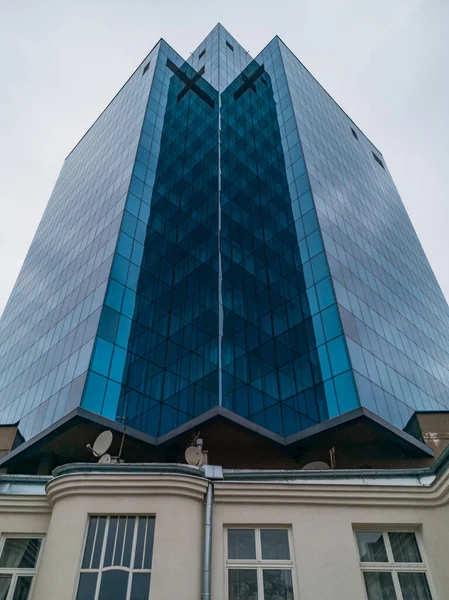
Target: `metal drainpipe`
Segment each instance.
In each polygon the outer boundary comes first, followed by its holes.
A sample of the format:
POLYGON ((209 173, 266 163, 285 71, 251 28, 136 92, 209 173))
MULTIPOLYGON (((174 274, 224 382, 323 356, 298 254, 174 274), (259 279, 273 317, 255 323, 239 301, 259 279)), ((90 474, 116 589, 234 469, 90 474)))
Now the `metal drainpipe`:
POLYGON ((204 543, 203 577, 203 585, 202 600, 211 600, 211 567, 212 545, 212 518, 213 496, 213 483, 209 482, 207 491, 205 509, 204 543))

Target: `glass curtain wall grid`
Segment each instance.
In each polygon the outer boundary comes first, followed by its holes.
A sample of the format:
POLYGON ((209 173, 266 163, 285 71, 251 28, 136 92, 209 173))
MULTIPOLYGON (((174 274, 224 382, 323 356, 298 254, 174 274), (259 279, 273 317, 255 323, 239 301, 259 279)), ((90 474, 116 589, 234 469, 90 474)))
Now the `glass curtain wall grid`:
POLYGON ((284 438, 361 406, 401 429, 415 410, 446 410, 449 406, 449 315, 447 306, 381 154, 290 51, 276 36, 255 59, 219 24, 185 61, 162 40, 158 43, 67 158, 0 323, 0 421, 6 423, 20 422, 20 432, 28 440, 79 406, 113 420, 126 415, 131 428, 159 437, 218 406, 284 438))
POLYGON ((0 417, 2 422, 11 423, 20 421, 20 430, 26 438, 32 437, 80 404, 115 250, 149 93, 161 86, 155 74, 155 64, 160 48, 159 43, 144 61, 150 65, 144 77, 140 69, 135 72, 66 159, 0 323, 0 417))

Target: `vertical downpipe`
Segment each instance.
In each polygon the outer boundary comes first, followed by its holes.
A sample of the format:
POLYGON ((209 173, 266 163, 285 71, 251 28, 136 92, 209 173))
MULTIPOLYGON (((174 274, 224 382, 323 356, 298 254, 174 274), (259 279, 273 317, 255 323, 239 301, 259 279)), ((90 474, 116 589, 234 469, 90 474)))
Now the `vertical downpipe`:
POLYGON ((202 600, 211 600, 211 568, 212 546, 212 518, 213 496, 213 483, 209 481, 207 491, 205 509, 204 543, 203 579, 203 585, 202 600))

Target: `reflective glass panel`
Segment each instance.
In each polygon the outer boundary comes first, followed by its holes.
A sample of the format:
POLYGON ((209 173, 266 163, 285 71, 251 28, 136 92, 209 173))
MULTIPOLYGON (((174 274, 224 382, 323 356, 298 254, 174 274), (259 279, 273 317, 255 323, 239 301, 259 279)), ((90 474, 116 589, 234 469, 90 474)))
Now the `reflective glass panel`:
POLYGON ((422 560, 417 543, 415 534, 411 532, 396 532, 392 533, 388 533, 393 553, 394 561, 397 562, 413 562, 420 563, 422 560))
POLYGON ((432 600, 426 574, 425 573, 411 572, 400 572, 398 574, 403 600, 432 600))
POLYGON ((0 575, 0 600, 6 600, 9 590, 11 582, 12 577, 9 575, 0 575))
POLYGON ((101 580, 99 596, 99 600, 111 600, 112 598, 125 599, 127 591, 129 573, 125 571, 112 570, 103 572, 101 576, 101 580))
POLYGON ((287 530, 282 530, 269 529, 267 530, 261 529, 261 538, 262 560, 289 560, 290 558, 288 532, 287 530))
POLYGON ((397 596, 395 591, 392 577, 392 573, 388 572, 363 572, 368 598, 368 600, 397 600, 397 596))
POLYGON ((77 593, 76 600, 94 600, 96 588, 98 573, 81 573, 80 576, 77 593))
POLYGON ((292 572, 289 570, 285 570, 263 569, 263 576, 264 600, 293 600, 292 572))
POLYGON ((42 540, 39 538, 34 539, 24 538, 7 538, 5 542, 0 560, 0 568, 35 568, 42 540))
POLYGON ((251 529, 228 529, 228 558, 241 560, 248 559, 256 559, 255 536, 255 530, 251 529))
POLYGON ((356 535, 361 562, 387 562, 388 559, 382 532, 357 532, 356 535))
POLYGON ((247 569, 246 570, 240 569, 230 569, 228 572, 228 578, 229 600, 258 600, 257 585, 257 570, 247 569))
POLYGON ((147 573, 133 573, 132 586, 130 600, 148 600, 150 585, 151 578, 151 574, 147 573))
POLYGON ((28 600, 33 578, 32 576, 19 576, 16 583, 12 600, 28 600))

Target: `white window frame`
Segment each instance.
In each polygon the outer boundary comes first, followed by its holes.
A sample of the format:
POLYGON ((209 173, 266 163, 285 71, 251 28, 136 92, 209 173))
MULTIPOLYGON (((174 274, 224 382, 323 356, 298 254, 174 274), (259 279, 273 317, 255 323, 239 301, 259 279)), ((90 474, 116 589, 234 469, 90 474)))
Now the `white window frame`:
POLYGON ((34 568, 0 568, 0 575, 11 576, 11 583, 5 600, 12 600, 17 580, 19 576, 32 577, 32 582, 29 593, 28 600, 31 600, 34 592, 35 582, 41 558, 45 537, 42 533, 38 534, 22 533, 2 533, 0 541, 0 556, 2 555, 7 539, 40 539, 41 543, 34 568))
POLYGON ((364 572, 390 572, 392 575, 393 586, 396 594, 397 600, 403 600, 403 597, 399 582, 398 573, 405 572, 410 572, 425 573, 432 600, 436 600, 437 597, 434 590, 426 560, 421 537, 418 530, 414 529, 391 526, 369 526, 365 527, 361 526, 354 529, 354 537, 361 573, 363 587, 366 600, 369 600, 364 577, 364 572), (388 533, 413 533, 423 562, 414 563, 410 562, 397 562, 395 561, 388 533), (384 543, 387 554, 388 562, 362 562, 357 541, 357 533, 382 533, 384 543))
MULTIPOLYGON (((152 574, 153 569, 138 568, 115 565, 104 567, 104 561, 111 518, 136 518, 135 527, 130 560, 130 564, 134 565, 137 542, 137 518, 150 519, 155 519, 155 514, 146 515, 120 514, 103 515, 99 514, 88 515, 86 528, 78 572, 77 583, 75 587, 73 598, 77 597, 81 574, 86 573, 96 574, 97 578, 95 591, 94 600, 98 600, 102 578, 102 574, 111 571, 124 571, 131 575, 128 579, 126 596, 126 600, 130 598, 132 588, 133 574, 152 574), (91 518, 106 518, 106 523, 103 538, 99 564, 98 568, 83 568, 82 564, 86 547, 89 525, 91 518)), ((91 558, 91 564, 93 557, 93 552, 95 545, 95 541, 97 534, 97 529, 95 535, 91 558)), ((151 582, 150 580, 149 598, 151 594, 151 582)), ((113 556, 115 552, 115 545, 117 540, 115 538, 113 556)), ((153 557, 154 555, 154 538, 153 540, 153 557)), ((143 550, 143 557, 146 545, 143 550)), ((124 553, 122 549, 122 559, 124 553)), ((146 535, 145 537, 145 546, 146 544, 146 535)), ((124 532, 124 540, 126 534, 124 532)))
POLYGON ((225 575, 225 600, 229 600, 229 570, 235 569, 240 570, 256 570, 257 576, 257 588, 258 600, 264 600, 263 575, 263 570, 286 570, 291 572, 292 579, 293 599, 297 600, 298 596, 296 589, 296 583, 293 554, 293 547, 292 530, 290 526, 280 525, 240 525, 226 525, 224 539, 225 575), (261 536, 261 530, 287 530, 290 559, 284 560, 262 559, 261 536), (228 531, 237 529, 250 530, 255 530, 255 539, 256 559, 228 559, 228 531))

